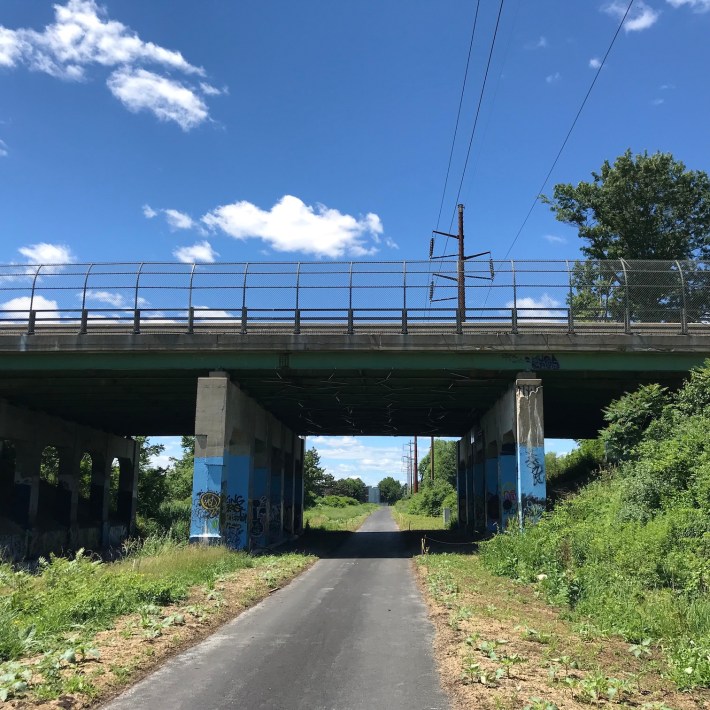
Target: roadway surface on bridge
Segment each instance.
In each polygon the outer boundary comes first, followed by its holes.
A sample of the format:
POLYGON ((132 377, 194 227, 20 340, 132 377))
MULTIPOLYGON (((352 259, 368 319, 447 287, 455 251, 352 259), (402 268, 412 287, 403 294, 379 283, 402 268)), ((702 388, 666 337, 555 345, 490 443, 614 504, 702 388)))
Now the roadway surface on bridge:
POLYGON ((450 707, 439 683, 432 654, 433 630, 411 568, 411 553, 405 535, 398 532, 388 507, 373 512, 361 529, 295 581, 228 624, 208 639, 172 660, 104 708, 110 710, 199 708, 203 710, 243 707, 253 710, 369 710, 373 708, 439 710, 450 707))

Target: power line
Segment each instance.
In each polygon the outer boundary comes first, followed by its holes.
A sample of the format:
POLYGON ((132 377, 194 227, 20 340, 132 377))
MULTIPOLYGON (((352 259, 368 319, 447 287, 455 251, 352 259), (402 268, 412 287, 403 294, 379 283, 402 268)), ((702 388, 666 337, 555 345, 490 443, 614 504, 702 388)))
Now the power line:
POLYGON ((454 132, 450 152, 446 174, 437 221, 436 229, 439 230, 440 221, 444 203, 456 140, 460 119, 462 106, 466 85, 475 34, 476 30, 480 4, 480 0, 477 0, 473 26, 470 41, 463 80, 461 90, 454 132))
POLYGON ((583 110, 610 53, 623 26, 635 0, 630 0, 623 16, 604 55, 586 94, 567 134, 553 162, 526 215, 524 220, 514 238, 503 259, 507 258, 525 227, 551 175, 554 170, 583 110))
MULTIPOLYGON (((472 146, 475 134, 487 81, 501 17, 504 4, 504 0, 500 0, 500 4, 493 36, 489 52, 486 68, 477 106, 474 122, 469 142, 461 178, 456 198, 455 204, 458 205, 463 184, 469 160, 472 146)), ((456 214, 455 210, 450 225, 449 230, 450 232, 456 214)))

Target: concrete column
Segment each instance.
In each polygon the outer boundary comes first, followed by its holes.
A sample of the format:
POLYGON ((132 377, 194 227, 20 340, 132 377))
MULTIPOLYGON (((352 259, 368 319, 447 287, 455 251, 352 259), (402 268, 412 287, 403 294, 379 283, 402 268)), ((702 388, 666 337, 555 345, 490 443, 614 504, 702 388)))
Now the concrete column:
POLYGON ((468 499, 466 481, 466 457, 467 451, 466 442, 466 438, 457 441, 457 476, 456 480, 458 507, 457 515, 458 519, 458 527, 462 529, 467 529, 467 511, 468 499))
POLYGON ((15 483, 13 491, 13 509, 16 513, 16 520, 30 529, 36 525, 38 517, 40 474, 41 459, 43 447, 35 442, 15 441, 15 483))
POLYGON ((498 485, 499 478, 498 471, 498 445, 495 440, 487 445, 485 463, 485 487, 486 509, 486 529, 490 532, 495 532, 499 531, 501 522, 500 517, 500 501, 498 485))
POLYGON ((485 486, 485 450, 483 433, 478 429, 474 435, 473 470, 474 509, 473 514, 474 528, 478 531, 483 531, 486 526, 486 509, 485 486))
POLYGON ((70 528, 70 539, 72 534, 71 529, 77 525, 79 489, 80 469, 80 463, 83 454, 74 447, 58 447, 59 457, 58 488, 57 495, 58 508, 57 512, 59 521, 70 528))
POLYGON ((135 447, 136 450, 133 459, 118 457, 119 469, 119 477, 117 497, 117 517, 119 522, 127 526, 129 534, 131 534, 135 525, 135 517, 137 504, 139 449, 137 441, 135 447))
POLYGON ((283 537, 283 500, 284 478, 283 474, 284 460, 282 445, 282 428, 279 422, 270 417, 270 427, 272 434, 271 440, 272 448, 269 517, 269 544, 275 543, 283 537))
POLYGON ((284 466, 284 498, 283 511, 284 509, 283 523, 284 533, 288 536, 294 535, 294 495, 295 479, 294 434, 285 428, 283 432, 284 466))
MULTIPOLYGON (((517 473, 516 448, 514 440, 503 441, 500 447, 498 463, 500 512, 499 516, 502 531, 506 529, 510 520, 517 520, 517 473)), ((512 438, 512 434, 507 434, 504 438, 508 437, 512 438)))
POLYGON ((537 522, 545 509, 546 493, 542 383, 540 379, 519 377, 515 384, 515 396, 518 481, 518 517, 520 525, 537 522))
POLYGON ((475 499, 474 474, 474 459, 473 432, 469 432, 465 438, 466 458, 465 456, 466 472, 466 488, 467 492, 466 515, 466 530, 470 532, 475 528, 474 519, 475 499))
POLYGON ((293 524, 294 534, 298 535, 303 532, 303 519, 304 497, 303 474, 303 466, 305 451, 305 440, 295 434, 294 439, 294 457, 295 461, 294 472, 294 505, 293 524))
POLYGON ((235 432, 248 430, 249 409, 246 398, 230 380, 225 372, 214 372, 208 377, 198 379, 195 437, 195 457, 193 481, 193 495, 190 540, 209 544, 225 542, 234 547, 245 548, 247 544, 246 503, 248 499, 250 475, 253 459, 249 451, 242 448, 237 437, 233 444, 233 436, 235 432), (228 512, 230 524, 228 535, 223 524, 228 512))

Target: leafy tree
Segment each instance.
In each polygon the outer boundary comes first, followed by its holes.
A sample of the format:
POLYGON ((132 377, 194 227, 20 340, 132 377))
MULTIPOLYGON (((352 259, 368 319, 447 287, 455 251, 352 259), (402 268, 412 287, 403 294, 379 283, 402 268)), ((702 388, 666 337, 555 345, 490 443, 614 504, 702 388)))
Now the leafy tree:
POLYGON ((401 499, 404 493, 404 488, 402 484, 391 476, 389 476, 382 479, 378 485, 380 493, 380 498, 382 502, 392 504, 401 499))
POLYGON ((304 498, 306 507, 312 506, 317 498, 321 497, 330 492, 335 482, 334 477, 326 472, 321 465, 319 453, 314 447, 305 451, 303 466, 304 498))
MULTIPOLYGON (((434 477, 436 481, 441 480, 446 482, 455 488, 457 476, 457 442, 439 439, 435 439, 434 444, 434 477)), ((421 460, 418 467, 422 487, 426 487, 430 481, 430 465, 431 457, 429 451, 421 460)))
POLYGON ((687 170, 682 161, 676 161, 670 153, 640 154, 635 156, 628 150, 612 164, 604 162, 599 173, 592 172, 593 181, 577 184, 556 184, 552 198, 544 197, 558 220, 577 227, 581 238, 588 242, 581 250, 589 259, 650 259, 681 260, 697 258, 710 259, 710 180, 705 172, 687 170))
POLYGON ((601 439, 605 446, 608 459, 615 462, 627 460, 633 457, 635 449, 643 437, 646 430, 652 422, 662 414, 664 407, 668 404, 670 399, 667 389, 657 384, 649 384, 641 387, 632 393, 628 393, 611 403, 604 412, 604 418, 608 425, 601 433, 601 439))
POLYGON ((575 317, 590 320, 679 322, 681 309, 685 307, 687 320, 701 321, 710 313, 710 300, 707 296, 708 271, 695 265, 685 264, 682 280, 674 261, 710 258, 710 180, 705 172, 689 170, 669 153, 641 154, 635 156, 628 150, 612 164, 605 160, 599 173, 592 172, 592 182, 556 185, 552 198, 543 196, 558 220, 576 227, 580 237, 587 243, 581 248, 585 256, 596 261, 575 263, 572 273, 572 294, 567 298, 575 317), (619 260, 666 260, 669 265, 660 267, 626 268, 619 260))
POLYGON ((355 499, 360 502, 367 502, 367 488, 364 482, 358 478, 336 479, 329 492, 334 495, 350 497, 355 499))

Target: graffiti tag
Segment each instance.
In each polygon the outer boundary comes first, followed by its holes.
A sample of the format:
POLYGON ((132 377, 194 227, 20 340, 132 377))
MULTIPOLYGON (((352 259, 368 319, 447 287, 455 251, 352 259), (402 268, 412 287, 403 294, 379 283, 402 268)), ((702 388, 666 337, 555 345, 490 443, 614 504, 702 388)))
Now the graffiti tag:
POLYGON ((532 473, 533 481, 534 485, 544 485, 545 481, 545 471, 543 466, 537 457, 533 448, 528 448, 527 453, 526 462, 528 467, 532 473))
POLYGON ((560 369, 560 364, 555 355, 536 355, 538 356, 525 357, 526 362, 532 370, 546 370, 551 371, 560 369))

